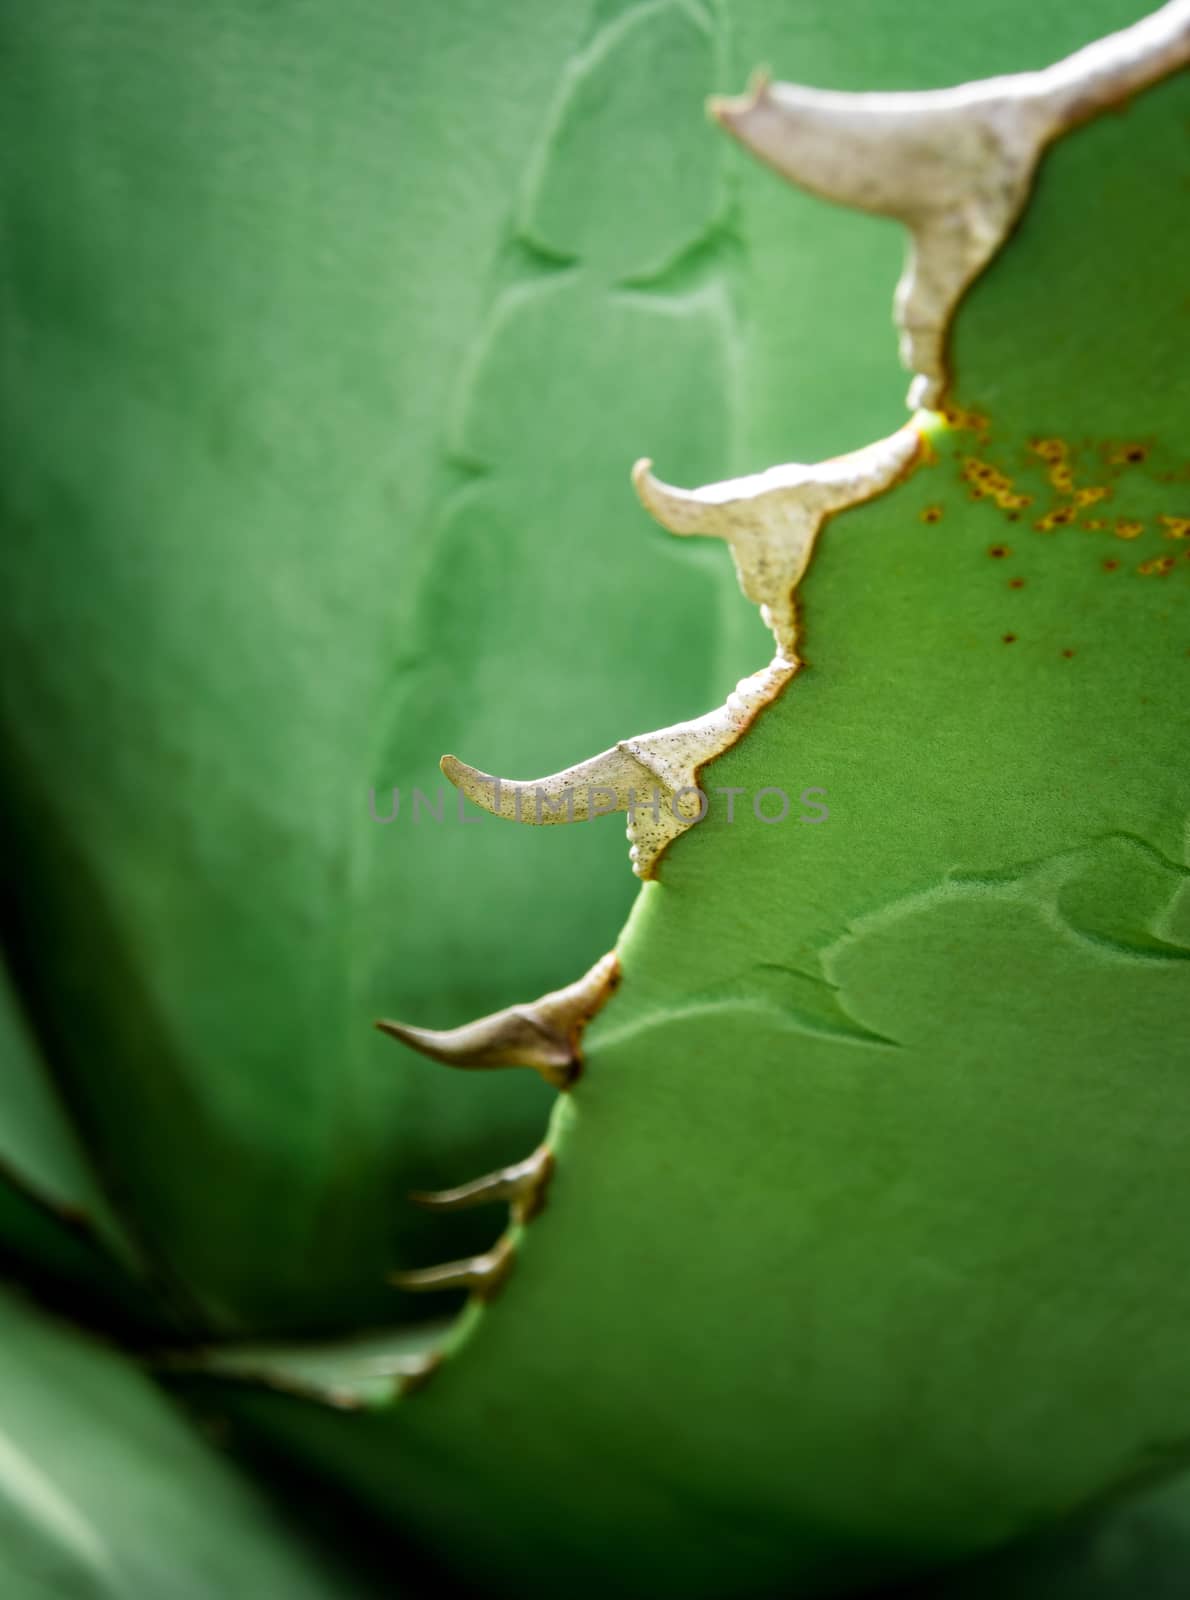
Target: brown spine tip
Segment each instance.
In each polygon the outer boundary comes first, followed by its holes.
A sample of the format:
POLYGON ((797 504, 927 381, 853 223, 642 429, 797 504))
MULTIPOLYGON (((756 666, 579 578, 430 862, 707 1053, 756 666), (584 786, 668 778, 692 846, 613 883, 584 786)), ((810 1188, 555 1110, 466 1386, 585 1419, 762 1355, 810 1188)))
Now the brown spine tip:
POLYGON ((613 991, 619 976, 618 959, 613 951, 600 959, 582 978, 531 1003, 513 1006, 452 1030, 434 1031, 387 1019, 377 1021, 376 1028, 430 1058, 466 1071, 528 1066, 559 1090, 569 1087, 582 1064, 579 1043, 583 1030, 613 991))
POLYGON ((511 1233, 505 1233, 489 1251, 464 1259, 425 1268, 393 1272, 389 1280, 396 1288, 415 1293, 463 1290, 483 1298, 491 1298, 502 1286, 512 1266, 515 1252, 511 1233))
POLYGON ((527 1221, 541 1210, 555 1160, 547 1145, 542 1145, 527 1159, 450 1189, 430 1192, 416 1191, 409 1196, 413 1202, 427 1209, 450 1212, 490 1203, 508 1203, 516 1221, 527 1221))

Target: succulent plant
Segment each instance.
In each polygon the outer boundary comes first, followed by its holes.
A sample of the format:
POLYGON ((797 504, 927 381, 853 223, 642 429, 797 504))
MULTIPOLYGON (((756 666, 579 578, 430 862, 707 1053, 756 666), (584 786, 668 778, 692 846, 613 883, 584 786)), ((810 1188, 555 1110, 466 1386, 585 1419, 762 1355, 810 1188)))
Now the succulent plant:
POLYGON ((4 1594, 112 1597, 567 1592, 707 1597, 854 1593, 910 1581, 917 1595, 1182 1593, 1186 1578, 1184 1156, 1190 986, 1190 466, 1184 453, 1188 0, 942 15, 923 4, 665 0, 502 6, 53 3, 6 7, 4 806, 8 831, 0 1197, 6 1407, 0 1430, 4 1594), (760 59, 815 89, 769 79, 710 107, 743 154, 705 122, 701 103, 760 59))

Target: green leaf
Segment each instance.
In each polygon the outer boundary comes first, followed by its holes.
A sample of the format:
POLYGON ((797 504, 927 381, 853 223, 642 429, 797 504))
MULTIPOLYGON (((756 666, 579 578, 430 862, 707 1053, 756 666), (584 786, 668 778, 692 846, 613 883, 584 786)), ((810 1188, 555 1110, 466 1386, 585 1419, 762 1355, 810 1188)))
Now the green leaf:
POLYGON ((298 1600, 339 1600, 363 1592, 344 1571, 329 1572, 304 1537, 183 1422, 145 1376, 113 1352, 42 1315, 6 1291, 0 1299, 0 1378, 6 1398, 0 1452, 0 1583, 10 1600, 199 1600, 218 1594, 285 1596, 298 1600))
POLYGON ((130 1258, 134 1255, 88 1166, 76 1134, 67 1121, 22 1016, 7 973, 0 969, 0 1167, 7 1177, 54 1212, 73 1223, 88 1223, 119 1257, 130 1258))
POLYGON ((110 1315, 138 1324, 155 1320, 136 1248, 119 1222, 88 1165, 74 1128, 69 1124, 6 973, 0 969, 0 1250, 8 1267, 18 1266, 42 1285, 110 1315))
MULTIPOLYGON (((477 1583, 541 1584, 565 1568, 589 1587, 678 1596, 832 1592, 1004 1544, 1180 1458, 1190 1427, 1184 1380, 1190 1249, 1179 1221, 1190 1201, 1180 1130, 1189 1111, 1184 1022, 1189 1001, 1186 597, 1190 569, 1159 518, 1177 513, 1187 474, 1178 432, 1188 396, 1172 208, 1187 175, 1185 77, 1074 133, 1050 153, 1021 229, 961 311, 954 350, 965 413, 930 425, 934 459, 889 493, 830 522, 799 595, 808 666, 749 734, 704 775, 711 787, 825 789, 831 815, 820 826, 768 826, 720 807, 673 846, 622 937, 623 990, 591 1026, 550 1193, 501 1298, 430 1385, 387 1414, 355 1422, 259 1401, 257 1419, 477 1583), (1110 526, 1075 493, 1110 486, 1110 526), (1134 270, 1142 288, 1135 316, 1119 307, 1134 270), (1165 575, 1148 565, 1172 548, 1177 562, 1165 575)), ((1087 38, 1120 19, 1098 6, 1078 24, 1087 38)))
POLYGON ((446 789, 436 764, 446 742, 497 746, 533 766, 560 736, 580 748, 642 718, 659 724, 697 709, 717 670, 687 640, 712 635, 732 581, 713 561, 681 562, 634 509, 627 471, 644 438, 678 464, 724 448, 729 327, 721 286, 648 298, 612 280, 715 233, 721 151, 698 105, 712 83, 707 28, 683 8, 663 5, 619 25, 624 49, 599 70, 582 6, 399 8, 373 0, 280 15, 262 0, 230 0, 181 16, 153 4, 65 2, 4 16, 6 248, 0 295, 10 337, 0 407, 7 462, 0 665, 22 692, 5 703, 0 797, 9 841, 10 931, 27 1004, 97 1163, 115 1173, 152 1250, 216 1328, 321 1326, 389 1317, 388 1269, 439 1248, 440 1224, 405 1205, 404 1194, 520 1157, 548 1105, 537 1084, 506 1078, 479 1089, 434 1073, 370 1032, 380 1013, 442 1027, 565 983, 610 945, 633 897, 618 838, 596 828, 543 863, 536 841, 490 826, 412 821, 413 787, 446 789), (662 195, 626 227, 607 201, 572 238, 562 202, 582 160, 582 87, 618 73, 630 46, 632 115, 613 165, 643 161, 659 126, 679 117, 701 173, 674 209, 662 195), (619 253, 562 273, 534 242, 537 219, 567 249, 615 239, 619 253), (398 826, 372 821, 367 794, 400 786, 405 802, 398 826), (511 939, 506 923, 529 892, 535 913, 511 939), (650 367, 626 401, 622 374, 630 360, 650 367), (596 888, 573 894, 575 859, 596 888), (704 392, 697 414, 672 396, 704 392))
POLYGON ((1177 1600, 1185 1591, 1190 1564, 1190 1483, 1183 1474, 1158 1488, 1129 1496, 1121 1505, 978 1563, 967 1563, 934 1582, 898 1592, 898 1600, 992 1600, 1008 1592, 1024 1600, 1130 1600, 1141 1594, 1148 1600, 1177 1600))

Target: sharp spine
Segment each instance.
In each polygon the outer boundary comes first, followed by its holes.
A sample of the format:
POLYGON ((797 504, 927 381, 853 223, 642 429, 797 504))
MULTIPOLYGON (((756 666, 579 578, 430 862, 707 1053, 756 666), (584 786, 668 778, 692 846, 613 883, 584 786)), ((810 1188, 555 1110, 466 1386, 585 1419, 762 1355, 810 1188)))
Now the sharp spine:
POLYGON ((435 1060, 456 1068, 478 1070, 512 1067, 531 1067, 555 1088, 568 1089, 581 1067, 580 1039, 583 1029, 608 998, 619 980, 619 960, 613 952, 601 958, 582 978, 533 1002, 513 1006, 449 1031, 429 1030, 391 1020, 377 1021, 378 1029, 435 1060))
POLYGON ((1150 16, 1043 69, 933 91, 848 94, 756 79, 745 97, 712 99, 709 110, 729 132, 793 183, 830 200, 898 219, 910 230, 909 253, 894 301, 904 366, 915 375, 908 396, 910 407, 940 409, 949 388, 946 349, 949 326, 962 295, 1003 245, 1025 206, 1044 149, 1062 134, 1190 62, 1190 0, 1173 0, 1150 16))
POLYGON ((775 698, 798 669, 779 654, 769 666, 741 681, 724 705, 697 719, 624 740, 599 755, 556 774, 536 780, 512 781, 486 774, 450 756, 442 757, 442 772, 473 802, 498 816, 535 824, 581 821, 596 815, 627 812, 631 863, 639 878, 652 878, 664 848, 705 814, 705 803, 697 785, 701 768, 735 744, 763 708, 775 698), (592 798, 597 791, 610 795, 611 803, 596 807, 592 798))
POLYGON ((700 535, 723 538, 730 546, 742 593, 760 607, 762 618, 774 635, 779 657, 796 665, 797 621, 794 593, 809 563, 820 528, 833 512, 858 504, 888 488, 914 461, 921 444, 912 425, 863 449, 813 465, 793 463, 693 490, 678 489, 654 477, 648 458, 636 463, 632 479, 643 505, 661 525, 679 536, 700 535))
POLYGON ((511 1268, 516 1250, 511 1231, 502 1235, 490 1250, 474 1256, 425 1268, 405 1270, 392 1273, 389 1281, 396 1287, 414 1293, 454 1290, 463 1290, 483 1298, 490 1298, 502 1286, 511 1268))
POLYGON ((415 1192, 410 1196, 414 1202, 429 1209, 451 1212, 489 1203, 508 1203, 515 1222, 527 1222, 541 1210, 553 1167, 553 1156, 547 1145, 541 1145, 529 1158, 454 1188, 432 1192, 415 1192))

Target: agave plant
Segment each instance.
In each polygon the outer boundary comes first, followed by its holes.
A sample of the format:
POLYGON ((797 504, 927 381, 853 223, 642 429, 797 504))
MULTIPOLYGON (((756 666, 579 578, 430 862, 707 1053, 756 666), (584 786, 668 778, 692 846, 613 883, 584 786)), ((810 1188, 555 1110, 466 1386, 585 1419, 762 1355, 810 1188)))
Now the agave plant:
POLYGON ((0 1417, 0 1593, 127 1600, 549 1592, 698 1597, 853 1594, 904 1582, 918 1595, 1181 1595, 1190 1569, 1186 1378, 1190 947, 1190 464, 1184 452, 1190 4, 1112 1, 951 17, 917 0, 599 0, 591 5, 148 3, 144 0, 5 5, 3 800, 7 835, 0 1170, 4 1407, 0 1417))

